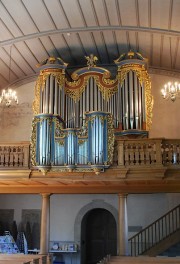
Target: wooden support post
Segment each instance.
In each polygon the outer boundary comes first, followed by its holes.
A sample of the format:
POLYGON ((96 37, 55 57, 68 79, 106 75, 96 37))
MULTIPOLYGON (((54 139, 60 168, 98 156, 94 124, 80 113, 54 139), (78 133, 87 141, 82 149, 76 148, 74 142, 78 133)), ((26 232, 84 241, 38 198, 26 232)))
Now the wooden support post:
POLYGON ((127 210, 127 194, 120 194, 118 195, 119 197, 119 255, 122 256, 127 256, 128 254, 128 227, 127 210))

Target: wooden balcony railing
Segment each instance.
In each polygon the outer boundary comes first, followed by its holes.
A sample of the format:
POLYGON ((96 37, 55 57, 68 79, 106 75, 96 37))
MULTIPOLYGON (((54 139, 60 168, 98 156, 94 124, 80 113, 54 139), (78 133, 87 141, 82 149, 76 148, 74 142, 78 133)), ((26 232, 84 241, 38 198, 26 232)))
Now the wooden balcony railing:
POLYGON ((180 139, 178 140, 174 139, 170 140, 164 139, 146 139, 134 140, 128 139, 130 140, 117 140, 117 145, 115 151, 116 152, 114 156, 117 157, 114 161, 119 166, 133 167, 136 166, 172 166, 180 164, 180 139))
MULTIPOLYGON (((180 164, 180 140, 172 139, 141 139, 133 140, 131 139, 125 140, 117 139, 116 144, 114 152, 114 166, 122 167, 144 167, 157 166, 174 167, 180 164)), ((28 142, 19 142, 15 143, 0 143, 0 169, 11 169, 30 168, 30 153, 29 149, 30 143, 28 142)))
POLYGON ((19 142, 15 143, 0 143, 0 170, 5 169, 24 169, 29 168, 29 146, 29 142, 19 142))

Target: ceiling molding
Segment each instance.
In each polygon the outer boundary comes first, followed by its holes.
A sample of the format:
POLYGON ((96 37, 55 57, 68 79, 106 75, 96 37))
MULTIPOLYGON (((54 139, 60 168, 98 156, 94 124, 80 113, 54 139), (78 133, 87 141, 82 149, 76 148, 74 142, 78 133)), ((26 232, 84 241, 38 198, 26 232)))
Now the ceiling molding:
POLYGON ((148 70, 149 74, 154 74, 168 76, 179 78, 180 78, 180 71, 173 70, 169 69, 171 70, 159 68, 148 67, 150 68, 148 70))
POLYGON ((7 40, 1 41, 0 42, 0 47, 3 47, 7 45, 12 45, 19 42, 28 40, 38 38, 45 36, 49 36, 57 34, 77 33, 84 32, 93 32, 112 31, 129 31, 142 32, 146 32, 150 34, 155 33, 153 34, 158 34, 179 37, 180 33, 180 31, 169 30, 163 29, 145 27, 127 26, 121 26, 123 27, 117 26, 99 26, 93 27, 95 26, 91 27, 81 27, 75 28, 59 29, 44 31, 36 33, 26 35, 7 40))

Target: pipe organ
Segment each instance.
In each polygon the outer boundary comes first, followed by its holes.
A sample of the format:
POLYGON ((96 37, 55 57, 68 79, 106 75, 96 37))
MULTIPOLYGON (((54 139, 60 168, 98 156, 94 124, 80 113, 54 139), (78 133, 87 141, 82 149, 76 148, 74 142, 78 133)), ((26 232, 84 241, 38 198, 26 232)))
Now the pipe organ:
POLYGON ((153 101, 151 93, 151 85, 149 76, 146 69, 147 67, 147 61, 143 58, 141 54, 130 51, 126 54, 121 55, 115 62, 118 67, 118 72, 117 76, 118 80, 118 90, 117 94, 119 107, 119 125, 122 130, 121 134, 128 135, 136 134, 143 135, 143 134, 147 136, 147 132, 150 128, 152 116, 152 111, 153 101))
POLYGON ((115 78, 111 78, 110 72, 106 69, 96 66, 97 57, 91 55, 87 57, 87 67, 76 70, 71 76, 71 80, 66 79, 67 64, 63 62, 61 58, 57 58, 51 57, 39 64, 40 72, 35 88, 35 99, 33 105, 34 117, 32 125, 31 150, 32 165, 43 171, 93 171, 97 174, 109 167, 112 163, 115 137, 134 136, 147 137, 151 122, 153 100, 152 100, 150 80, 146 69, 147 65, 146 61, 139 53, 131 52, 121 55, 115 62, 117 66, 117 74, 115 78))

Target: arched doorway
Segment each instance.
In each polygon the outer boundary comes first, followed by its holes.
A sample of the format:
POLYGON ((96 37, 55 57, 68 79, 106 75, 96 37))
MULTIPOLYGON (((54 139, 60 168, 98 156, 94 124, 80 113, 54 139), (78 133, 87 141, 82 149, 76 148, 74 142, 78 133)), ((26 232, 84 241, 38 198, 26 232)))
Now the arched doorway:
POLYGON ((105 256, 108 254, 115 255, 117 254, 117 229, 116 222, 114 217, 108 210, 100 208, 95 208, 97 209, 93 209, 86 213, 82 220, 81 227, 81 264, 95 264, 105 256))

